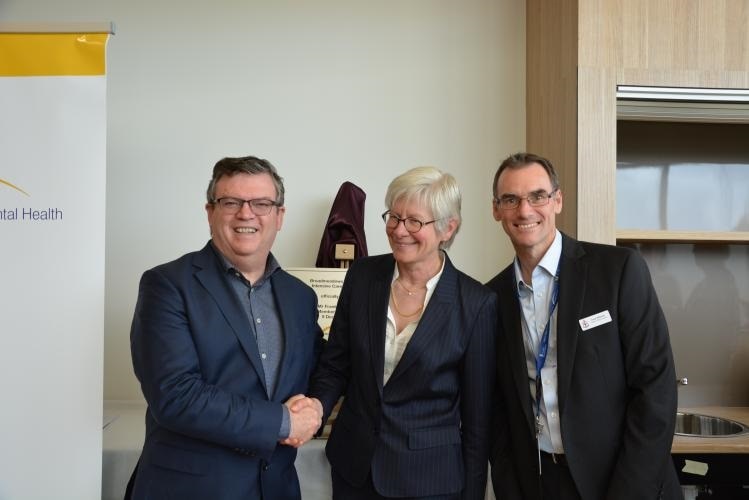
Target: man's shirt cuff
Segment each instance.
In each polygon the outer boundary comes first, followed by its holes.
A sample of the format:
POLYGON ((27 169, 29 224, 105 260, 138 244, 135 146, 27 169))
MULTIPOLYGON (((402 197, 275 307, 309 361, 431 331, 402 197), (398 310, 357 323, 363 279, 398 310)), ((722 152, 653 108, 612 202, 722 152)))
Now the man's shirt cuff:
POLYGON ((279 439, 282 440, 288 438, 290 433, 290 412, 288 408, 285 404, 282 404, 282 420, 279 432, 279 439))

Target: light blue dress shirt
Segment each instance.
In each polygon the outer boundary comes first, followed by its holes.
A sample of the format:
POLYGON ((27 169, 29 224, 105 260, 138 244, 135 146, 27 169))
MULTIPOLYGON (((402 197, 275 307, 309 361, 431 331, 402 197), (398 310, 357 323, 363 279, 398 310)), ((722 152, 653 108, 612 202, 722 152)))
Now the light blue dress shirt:
MULTIPOLYGON (((524 283, 517 256, 514 261, 517 291, 521 308, 521 321, 529 383, 532 400, 534 415, 536 414, 536 361, 544 330, 549 319, 549 309, 554 286, 554 278, 560 260, 562 247, 562 235, 557 230, 554 241, 532 273, 531 284, 524 283)), ((561 435, 558 395, 557 372, 557 306, 551 319, 548 350, 544 366, 541 371, 542 393, 540 416, 542 427, 539 443, 542 450, 551 453, 564 453, 561 435)))

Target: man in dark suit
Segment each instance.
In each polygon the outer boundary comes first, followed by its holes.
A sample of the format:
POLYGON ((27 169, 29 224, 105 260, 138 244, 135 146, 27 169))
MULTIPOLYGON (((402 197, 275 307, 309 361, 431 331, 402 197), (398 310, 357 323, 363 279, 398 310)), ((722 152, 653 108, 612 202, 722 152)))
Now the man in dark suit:
POLYGON ((133 499, 234 499, 297 500, 301 496, 294 464, 297 446, 309 439, 319 426, 321 416, 314 407, 304 406, 294 413, 288 409, 297 396, 305 392, 323 340, 317 321, 317 302, 313 290, 281 269, 270 250, 285 215, 283 181, 269 161, 251 157, 222 159, 215 165, 207 193, 206 207, 212 239, 203 249, 143 273, 131 331, 132 362, 147 402, 145 441, 134 482, 133 499))
POLYGON ((492 477, 496 498, 601 500, 606 499, 638 500, 683 498, 670 456, 676 413, 675 373, 667 326, 643 259, 632 249, 576 241, 556 230, 555 217, 562 210, 562 195, 554 168, 547 159, 523 152, 505 159, 494 177, 493 215, 510 238, 516 253, 515 261, 487 284, 498 293, 501 303, 497 361, 501 397, 498 403, 506 408, 498 416, 492 460, 492 477))

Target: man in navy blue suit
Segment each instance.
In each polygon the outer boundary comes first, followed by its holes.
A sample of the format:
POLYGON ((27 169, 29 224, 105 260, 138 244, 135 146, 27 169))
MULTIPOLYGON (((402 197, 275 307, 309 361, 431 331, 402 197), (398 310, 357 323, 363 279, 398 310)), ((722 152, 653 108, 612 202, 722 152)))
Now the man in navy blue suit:
POLYGON ((316 409, 305 404, 290 412, 291 403, 307 390, 308 381, 322 343, 322 333, 317 323, 317 299, 312 289, 282 270, 270 251, 285 214, 283 181, 272 164, 256 157, 224 158, 215 165, 207 193, 206 207, 212 240, 202 249, 143 273, 131 331, 131 346, 134 369, 147 402, 145 442, 133 486, 133 498, 297 500, 301 495, 294 465, 296 447, 309 440, 321 424, 321 416, 316 409))

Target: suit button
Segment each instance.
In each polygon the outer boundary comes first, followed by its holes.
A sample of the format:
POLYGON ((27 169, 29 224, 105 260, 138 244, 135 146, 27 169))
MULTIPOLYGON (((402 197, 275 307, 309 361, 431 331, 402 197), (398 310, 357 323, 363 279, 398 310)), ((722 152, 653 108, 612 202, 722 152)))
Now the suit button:
POLYGON ((265 464, 262 469, 264 471, 268 471, 270 469, 270 465, 269 464, 265 464))

